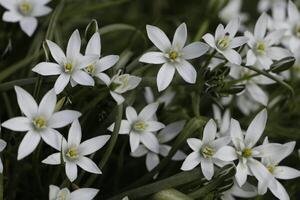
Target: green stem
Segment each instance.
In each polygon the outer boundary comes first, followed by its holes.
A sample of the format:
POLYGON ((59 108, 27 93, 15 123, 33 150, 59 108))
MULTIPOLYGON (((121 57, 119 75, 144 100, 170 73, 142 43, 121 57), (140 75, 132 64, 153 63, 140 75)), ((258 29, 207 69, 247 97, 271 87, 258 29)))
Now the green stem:
POLYGON ((3 200, 4 198, 4 186, 3 175, 1 172, 0 177, 0 200, 3 200))
MULTIPOLYGON (((114 129, 112 135, 110 139, 109 145, 103 157, 98 166, 99 166, 100 169, 104 167, 108 160, 116 144, 120 128, 122 119, 123 111, 123 104, 119 105, 118 104, 117 110, 115 122, 114 129)), ((90 187, 93 183, 97 177, 96 175, 91 175, 93 176, 90 176, 85 185, 88 187, 90 187)))

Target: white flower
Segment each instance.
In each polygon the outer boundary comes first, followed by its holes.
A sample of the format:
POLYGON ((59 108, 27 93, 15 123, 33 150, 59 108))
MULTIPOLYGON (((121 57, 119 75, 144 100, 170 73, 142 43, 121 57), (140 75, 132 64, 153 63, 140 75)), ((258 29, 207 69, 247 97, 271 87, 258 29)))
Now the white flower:
MULTIPOLYGON (((143 108, 138 115, 136 111, 133 107, 126 107, 126 116, 127 120, 122 120, 120 129, 118 134, 129 134, 129 140, 131 149, 131 153, 137 150, 141 142, 146 147, 153 152, 159 153, 159 144, 158 140, 153 133, 163 128, 164 128, 164 124, 161 123, 155 120, 153 120, 153 116, 156 112, 158 108, 159 103, 152 103, 143 108)), ((107 130, 113 131, 114 127, 113 123, 107 130)))
POLYGON ((96 196, 99 191, 98 189, 88 188, 81 188, 76 190, 72 192, 68 191, 70 190, 66 188, 61 189, 58 187, 54 185, 50 185, 49 188, 49 200, 91 200, 96 196))
POLYGON ((225 7, 219 12, 219 16, 221 20, 227 23, 228 23, 238 15, 241 20, 242 23, 248 19, 248 15, 244 13, 241 13, 242 4, 242 0, 229 0, 229 1, 225 7))
POLYGON ((231 114, 229 109, 226 109, 222 116, 222 114, 220 109, 217 105, 213 104, 212 106, 213 110, 214 118, 216 120, 219 130, 218 134, 217 132, 217 137, 221 137, 229 135, 230 122, 231 118, 231 114))
POLYGON ((119 58, 119 56, 115 55, 110 55, 103 57, 100 58, 101 54, 101 46, 100 35, 97 31, 91 38, 88 43, 86 48, 85 55, 97 55, 100 59, 95 61, 95 62, 85 67, 85 71, 89 73, 92 76, 98 77, 100 80, 107 79, 107 75, 104 73, 103 72, 108 69, 110 68, 118 62, 119 58), (105 78, 101 78, 104 76, 105 76, 105 78))
POLYGON ((9 11, 4 11, 3 17, 3 21, 17 23, 15 22, 19 22, 22 30, 29 36, 33 34, 37 27, 38 22, 36 18, 37 17, 43 16, 48 14, 53 10, 47 6, 46 5, 47 3, 51 1, 52 0, 0 0, 0 4, 9 11))
POLYGON ((116 75, 111 78, 113 79, 111 79, 107 76, 105 76, 101 75, 101 79, 107 86, 110 90, 110 93, 113 98, 117 103, 118 105, 124 102, 125 100, 125 98, 121 95, 124 93, 130 90, 132 90, 138 86, 142 79, 139 77, 128 74, 121 74, 120 76, 120 70, 119 73, 116 75))
POLYGON ((174 91, 170 90, 166 90, 162 95, 155 99, 153 92, 151 88, 152 87, 145 87, 145 90, 144 95, 145 99, 148 104, 155 102, 157 102, 161 104, 164 103, 165 106, 167 106, 171 103, 174 98, 176 93, 174 91))
POLYGON ((283 2, 286 0, 260 0, 258 4, 258 11, 262 13, 263 12, 267 11, 271 8, 277 4, 281 2, 283 2))
POLYGON ((230 133, 232 141, 234 147, 228 146, 223 147, 216 153, 215 157, 221 160, 226 161, 231 161, 239 159, 238 165, 236 167, 236 173, 235 177, 239 186, 243 186, 247 179, 248 174, 254 175, 257 179, 259 181, 266 185, 275 185, 275 180, 264 165, 254 158, 258 158, 270 155, 270 152, 274 151, 278 151, 277 144, 261 145, 255 148, 255 145, 261 136, 264 130, 266 124, 267 118, 267 112, 265 109, 258 113, 254 119, 250 124, 246 132, 245 137, 241 129, 239 122, 234 119, 231 120, 230 133))
MULTIPOLYGON (((290 154, 292 153, 295 146, 296 142, 290 142, 283 145, 280 151, 274 151, 270 156, 262 158, 262 162, 269 171, 274 177, 278 179, 289 180, 295 178, 300 177, 300 171, 286 166, 279 166, 279 163, 290 154)), ((289 200, 289 196, 286 190, 285 189, 277 179, 275 187, 269 186, 270 191, 278 198, 282 200, 289 200)), ((258 187, 261 194, 265 194, 267 191, 267 185, 263 185, 260 181, 258 187)), ((267 137, 264 141, 264 145, 269 143, 267 139, 267 137)))
POLYGON ((76 84, 88 86, 94 86, 94 81, 92 77, 86 72, 82 70, 84 68, 92 64, 97 60, 98 56, 96 55, 90 55, 82 56, 80 52, 81 44, 81 40, 80 35, 78 30, 75 30, 69 40, 67 48, 66 56, 60 47, 55 43, 48 40, 47 41, 48 46, 50 50, 52 56, 57 63, 48 62, 44 62, 40 63, 31 70, 43 76, 55 75, 59 75, 59 76, 55 83, 54 87, 57 94, 61 93, 70 81, 72 86, 75 86, 76 84))
POLYGON ((233 49, 243 45, 248 42, 248 38, 243 36, 235 37, 236 34, 239 28, 240 22, 240 20, 236 18, 230 21, 225 28, 222 24, 221 25, 220 23, 215 32, 215 36, 209 33, 205 34, 203 38, 207 44, 208 44, 219 53, 221 54, 231 63, 239 65, 241 64, 241 57, 239 53, 235 50, 233 49))
POLYGON ((101 135, 85 141, 81 143, 82 134, 81 131, 81 127, 78 120, 75 120, 72 124, 69 131, 68 138, 68 142, 64 137, 62 140, 62 149, 57 153, 52 154, 42 161, 43 163, 51 165, 57 165, 61 164, 61 155, 65 166, 66 175, 72 183, 77 177, 77 165, 86 171, 97 174, 101 174, 101 172, 97 165, 89 158, 85 156, 92 154, 97 151, 104 146, 111 136, 107 135, 101 135))
MULTIPOLYGON (((7 144, 4 140, 0 139, 0 152, 2 152, 6 146, 7 144)), ((0 173, 3 173, 3 164, 1 158, 0 161, 0 173)))
MULTIPOLYGON (((130 154, 134 157, 140 157, 146 155, 146 166, 148 171, 150 171, 156 167, 159 163, 160 159, 159 160, 159 155, 166 157, 171 149, 171 145, 163 144, 169 142, 177 136, 183 128, 185 124, 185 121, 177 121, 179 122, 175 122, 168 125, 156 135, 157 139, 159 143, 159 153, 153 152, 143 145, 141 145, 133 152, 130 154)), ((182 151, 178 150, 172 158, 175 161, 184 160, 186 156, 182 151)))
POLYGON ((63 136, 57 131, 54 129, 63 127, 71 123, 81 115, 78 111, 66 110, 55 112, 55 107, 57 100, 55 92, 52 88, 42 99, 38 106, 36 102, 32 96, 22 88, 15 86, 15 92, 16 90, 18 104, 22 112, 25 116, 16 117, 8 120, 3 123, 2 126, 9 129, 14 131, 27 132, 19 146, 18 153, 18 160, 22 159, 27 156, 35 150, 41 139, 46 143, 57 150, 61 148, 61 140, 63 136))
POLYGON ((204 176, 207 180, 209 180, 213 177, 214 173, 214 164, 218 164, 220 161, 219 159, 215 158, 215 154, 217 154, 220 148, 226 145, 230 142, 230 138, 228 137, 224 137, 217 139, 215 139, 217 130, 217 127, 214 121, 215 120, 210 119, 204 128, 202 140, 194 138, 189 138, 187 141, 188 144, 193 151, 192 153, 188 155, 182 165, 181 169, 185 171, 190 170, 194 168, 200 163, 201 165, 202 172, 204 176))
POLYGON ((201 56, 206 53, 208 49, 207 45, 201 42, 195 42, 185 46, 187 38, 187 31, 186 24, 182 23, 177 29, 174 35, 172 45, 169 39, 163 31, 157 27, 149 25, 146 26, 148 36, 151 41, 161 52, 150 52, 146 53, 141 57, 139 61, 144 63, 159 64, 163 64, 158 73, 157 78, 157 82, 158 90, 161 91, 167 88, 170 84, 174 76, 176 69, 179 74, 186 82, 191 83, 196 83, 197 72, 194 68, 187 60, 193 59, 201 56))
POLYGON ((228 190, 223 193, 221 197, 221 200, 235 200, 235 197, 244 198, 249 198, 257 196, 257 189, 256 187, 252 185, 247 182, 241 187, 234 181, 234 184, 231 189, 228 190))
POLYGON ((279 30, 271 32, 266 35, 268 18, 264 12, 259 18, 256 23, 254 30, 254 35, 248 31, 245 32, 245 36, 249 37, 248 45, 250 48, 247 53, 247 60, 246 65, 249 66, 256 65, 264 69, 268 70, 273 62, 273 60, 280 60, 286 57, 291 56, 291 53, 286 49, 279 47, 273 46, 279 43, 284 34, 285 30, 279 30))

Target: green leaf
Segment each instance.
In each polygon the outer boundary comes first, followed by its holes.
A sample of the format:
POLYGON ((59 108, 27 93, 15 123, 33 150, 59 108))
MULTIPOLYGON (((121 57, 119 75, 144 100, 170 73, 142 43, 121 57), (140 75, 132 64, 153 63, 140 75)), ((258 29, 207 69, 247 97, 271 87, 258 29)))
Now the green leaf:
POLYGON ((293 57, 288 57, 284 58, 278 61, 274 62, 271 66, 271 71, 275 73, 279 73, 284 71, 287 70, 293 66, 295 62, 295 58, 293 57))

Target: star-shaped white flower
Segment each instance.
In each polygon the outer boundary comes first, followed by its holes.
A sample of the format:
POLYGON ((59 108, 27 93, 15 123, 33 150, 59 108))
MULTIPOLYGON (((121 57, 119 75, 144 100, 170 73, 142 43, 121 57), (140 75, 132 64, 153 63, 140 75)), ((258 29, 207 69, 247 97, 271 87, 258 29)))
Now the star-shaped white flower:
POLYGON ((221 23, 217 28, 215 32, 215 36, 209 33, 205 34, 203 38, 207 44, 208 44, 219 53, 221 54, 231 63, 239 65, 241 64, 241 57, 239 53, 235 50, 234 49, 243 45, 248 42, 248 38, 243 36, 235 37, 235 36, 238 31, 240 24, 240 20, 236 18, 237 19, 232 19, 227 25, 225 28, 221 23))
POLYGON ((167 88, 170 84, 174 76, 176 70, 179 74, 186 82, 191 83, 196 83, 197 72, 194 68, 187 60, 193 59, 201 56, 206 53, 209 49, 207 45, 201 42, 195 42, 185 46, 187 38, 187 31, 186 24, 182 23, 177 29, 174 35, 172 45, 169 39, 163 31, 157 27, 149 25, 146 26, 148 36, 151 41, 161 52, 150 52, 146 53, 141 57, 139 61, 144 63, 159 64, 163 64, 158 73, 157 78, 157 82, 158 90, 161 91, 167 88))
POLYGON ((278 44, 283 36, 285 32, 284 30, 279 30, 270 32, 266 36, 267 30, 268 17, 264 12, 259 18, 256 23, 254 30, 254 35, 248 31, 245 32, 245 36, 249 38, 248 45, 250 48, 247 53, 247 60, 246 65, 250 66, 255 65, 267 70, 269 69, 273 62, 273 60, 280 60, 284 58, 292 55, 291 52, 286 49, 280 47, 274 46, 278 44))
POLYGON ((238 159, 239 161, 236 167, 236 173, 235 177, 240 188, 246 182, 248 174, 251 174, 257 178, 257 180, 261 182, 266 185, 275 185, 275 180, 264 165, 254 158, 259 158, 270 155, 270 152, 278 151, 278 144, 262 145, 255 147, 255 145, 261 136, 264 130, 266 124, 267 118, 267 112, 265 109, 258 113, 254 119, 250 124, 246 132, 245 137, 241 129, 239 122, 231 118, 230 133, 232 141, 234 147, 230 146, 224 146, 216 153, 215 157, 227 162, 232 161, 238 159))
POLYGON ((119 105, 125 101, 125 98, 121 95, 124 93, 130 90, 132 90, 138 86, 142 79, 139 77, 128 74, 121 74, 120 76, 120 70, 119 73, 111 78, 106 75, 105 76, 103 72, 100 76, 102 77, 100 79, 106 84, 110 91, 110 93, 113 98, 117 103, 119 105))
POLYGON ((2 126, 11 130, 16 131, 23 132, 27 132, 19 146, 18 153, 18 160, 22 159, 27 156, 35 150, 41 139, 49 145, 57 150, 61 148, 61 141, 62 135, 54 129, 63 127, 71 123, 76 119, 82 115, 78 111, 66 110, 55 112, 55 108, 57 100, 55 92, 52 88, 42 99, 38 106, 36 102, 32 96, 22 88, 15 86, 15 92, 16 90, 18 104, 22 112, 25 116, 16 117, 8 120, 3 123, 2 126))
MULTIPOLYGON (((184 127, 185 123, 185 121, 177 121, 179 122, 175 122, 168 125, 163 129, 156 135, 157 139, 159 142, 159 151, 158 153, 150 151, 146 146, 142 145, 141 145, 133 152, 130 154, 134 157, 141 157, 145 155, 146 155, 146 166, 148 171, 150 171, 156 167, 159 164, 160 160, 159 155, 166 157, 171 149, 171 146, 164 144, 169 142, 177 136, 184 127)), ((171 159, 175 161, 184 160, 186 156, 186 154, 181 151, 179 149, 171 159)))
MULTIPOLYGON (((6 146, 7 144, 4 140, 0 139, 0 152, 2 152, 6 146)), ((3 173, 3 164, 1 158, 0 161, 0 173, 3 173)))
MULTIPOLYGON (((295 146, 296 142, 290 142, 283 145, 280 151, 274 151, 270 156, 262 158, 262 162, 272 175, 277 179, 288 180, 295 178, 300 177, 300 171, 296 169, 290 167, 284 166, 279 166, 279 163, 285 158, 292 153, 295 146)), ((281 200, 289 200, 289 196, 287 192, 280 182, 276 179, 276 184, 275 187, 269 186, 270 191, 278 198, 281 200)), ((268 186, 264 185, 260 182, 259 181, 258 187, 261 194, 265 194, 267 191, 268 186)), ((264 141, 264 144, 269 144, 267 137, 264 141)))
POLYGON ((36 29, 38 24, 38 22, 36 18, 42 16, 49 14, 52 10, 50 7, 46 6, 47 3, 51 1, 52 0, 0 0, 0 5, 1 5, 9 11, 4 11, 3 18, 2 16, 3 21, 10 22, 14 23, 19 22, 22 30, 29 36, 33 36, 32 35, 36 29))
POLYGON ((76 190, 72 192, 70 192, 68 188, 65 188, 61 189, 58 187, 54 185, 50 185, 49 188, 49 200, 91 200, 96 196, 99 191, 98 189, 88 188, 81 188, 76 190))
POLYGON ((86 48, 85 55, 97 55, 99 59, 97 60, 93 63, 85 67, 85 71, 89 73, 89 74, 94 77, 98 77, 101 81, 106 80, 108 76, 104 73, 103 72, 108 69, 110 68, 118 62, 119 58, 119 56, 115 55, 110 55, 103 57, 101 57, 101 44, 100 35, 97 31, 91 38, 88 43, 86 48), (104 78, 102 77, 105 76, 104 78))
POLYGON ((49 156, 41 162, 46 164, 53 165, 57 165, 61 164, 61 155, 65 166, 66 175, 72 183, 77 177, 77 165, 86 171, 91 173, 100 174, 102 173, 98 167, 91 159, 85 156, 92 154, 97 151, 101 148, 106 144, 110 137, 109 135, 103 135, 92 138, 81 143, 82 133, 80 124, 78 120, 75 120, 72 124, 69 131, 68 137, 68 141, 64 138, 62 138, 62 148, 59 153, 55 153, 49 156))
POLYGON ((217 105, 213 104, 212 106, 213 110, 214 118, 216 120, 219 130, 218 134, 217 132, 217 137, 221 137, 228 136, 229 134, 230 122, 231 118, 231 114, 229 109, 226 109, 224 113, 222 114, 221 110, 217 105))
POLYGON ((57 63, 47 62, 42 62, 35 66, 32 70, 33 71, 41 75, 46 76, 55 75, 59 75, 59 76, 55 83, 54 87, 57 94, 61 93, 67 85, 70 82, 73 87, 77 84, 87 86, 94 86, 94 81, 92 77, 86 72, 82 69, 92 64, 97 60, 98 56, 96 55, 89 55, 83 56, 80 52, 81 44, 81 40, 80 35, 78 30, 75 30, 69 40, 67 48, 66 55, 58 45, 51 41, 47 40, 47 43, 50 50, 52 56, 57 63))
POLYGON ((220 148, 227 145, 230 141, 230 137, 224 137, 216 139, 217 126, 213 119, 210 119, 205 126, 203 133, 203 137, 202 140, 194 138, 188 138, 187 142, 189 146, 193 151, 192 153, 188 155, 182 165, 181 169, 185 171, 190 170, 194 168, 201 163, 201 169, 204 176, 207 180, 211 180, 214 174, 214 164, 220 163, 220 160, 217 158, 215 158, 215 154, 219 151, 220 148))
MULTIPOLYGON (((129 134, 129 140, 131 149, 131 153, 132 152, 136 151, 141 143, 147 147, 151 152, 159 153, 159 143, 157 137, 153 133, 165 127, 163 123, 153 120, 153 116, 156 112, 158 108, 159 103, 153 103, 144 107, 138 115, 134 108, 130 106, 126 108, 126 116, 127 120, 122 120, 120 129, 118 134, 129 134)), ((113 131, 114 127, 113 123, 107 130, 113 131)))

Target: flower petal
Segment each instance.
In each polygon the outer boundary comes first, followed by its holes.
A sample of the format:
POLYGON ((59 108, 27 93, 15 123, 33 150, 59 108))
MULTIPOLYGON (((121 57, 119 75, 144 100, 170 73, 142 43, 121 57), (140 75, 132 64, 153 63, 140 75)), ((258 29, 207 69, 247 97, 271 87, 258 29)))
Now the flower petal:
POLYGON ((38 23, 36 18, 32 17, 25 17, 20 20, 20 24, 21 28, 28 36, 32 36, 37 27, 37 25, 38 23))
POLYGON ((94 33, 92 37, 90 39, 87 45, 85 52, 85 54, 91 54, 98 55, 100 58, 101 50, 101 44, 100 35, 97 31, 96 33, 94 33))
POLYGON ((235 177, 237 182, 240 187, 246 182, 248 173, 248 168, 246 164, 245 164, 241 161, 240 160, 236 168, 236 173, 235 177))
POLYGON ((110 93, 113 98, 117 103, 118 105, 122 104, 125 100, 125 98, 121 95, 114 92, 110 92, 110 93))
POLYGON ((83 156, 78 159, 76 164, 86 171, 91 172, 89 173, 100 174, 102 173, 101 171, 95 163, 89 158, 83 156))
POLYGON ((279 179, 282 179, 287 180, 296 178, 300 177, 300 171, 296 169, 290 167, 284 166, 277 166, 276 168, 275 166, 274 172, 274 176, 279 179))
POLYGON ((223 51, 222 52, 222 53, 227 60, 232 63, 238 65, 240 65, 242 60, 241 59, 241 58, 240 54, 236 51, 232 49, 227 49, 223 51))
POLYGON ((248 50, 247 55, 247 59, 246 57, 247 63, 246 61, 246 66, 250 66, 254 65, 257 59, 256 56, 252 50, 248 50))
POLYGON ((70 162, 66 162, 65 165, 65 171, 68 178, 72 183, 77 177, 77 165, 74 163, 70 162))
POLYGON ((147 122, 148 128, 147 126, 146 131, 153 132, 157 131, 165 127, 165 125, 163 123, 155 121, 149 121, 147 122))
POLYGON ((60 75, 56 81, 54 86, 56 94, 58 94, 62 92, 69 82, 70 78, 70 75, 65 73, 64 73, 60 74, 60 75))
POLYGON ((29 131, 24 137, 21 142, 18 149, 18 154, 17 159, 20 160, 32 153, 36 148, 39 143, 41 138, 39 134, 35 132, 29 131))
POLYGON ((78 119, 81 115, 81 113, 77 111, 69 110, 62 110, 64 111, 55 112, 49 120, 48 122, 48 126, 52 128, 61 128, 71 123, 76 119, 78 119))
POLYGON ((216 48, 214 36, 212 34, 208 33, 206 34, 202 37, 203 39, 210 47, 215 48, 216 48))
POLYGON ((19 86, 15 86, 15 92, 16 90, 18 104, 21 110, 26 116, 30 118, 34 117, 34 116, 37 112, 38 111, 38 107, 36 102, 32 96, 26 91, 20 87, 19 86))
POLYGON ((223 147, 222 147, 215 153, 213 157, 227 162, 232 161, 237 159, 237 155, 235 149, 233 147, 229 146, 225 146, 223 147))
POLYGON ((233 119, 231 119, 230 131, 231 137, 233 143, 236 148, 241 149, 240 143, 244 141, 244 137, 239 123, 237 120, 233 119))
POLYGON ((81 40, 80 35, 78 30, 75 30, 72 34, 68 42, 66 54, 68 59, 75 60, 76 58, 80 53, 81 44, 81 40))
POLYGON ((129 106, 126 108, 126 116, 127 120, 131 123, 137 120, 137 113, 136 111, 133 107, 129 106))
POLYGON ((2 18, 4 20, 2 21, 11 22, 17 22, 21 20, 22 18, 22 16, 16 12, 14 11, 5 11, 2 18))
POLYGON ((159 132, 157 136, 160 142, 161 143, 165 143, 170 141, 176 137, 181 131, 184 128, 185 122, 184 120, 175 122, 172 123, 167 125, 163 130, 159 132))
POLYGON ((19 132, 27 131, 32 129, 32 124, 30 120, 28 118, 24 117, 16 117, 11 119, 10 119, 2 123, 2 127, 4 127, 11 130, 16 131, 21 131, 19 132))
POLYGON ((140 135, 138 133, 132 132, 129 134, 129 139, 131 150, 131 152, 133 152, 137 150, 139 146, 140 140, 140 135))
POLYGON ((267 27, 268 18, 266 14, 267 13, 263 13, 259 18, 256 23, 254 31, 254 36, 258 39, 263 39, 266 33, 267 27))
POLYGON ((190 63, 185 60, 181 60, 181 62, 176 65, 176 69, 177 71, 184 80, 189 83, 194 84, 196 82, 197 74, 196 70, 195 69, 190 63))
POLYGON ((155 46, 163 52, 167 52, 171 47, 171 43, 167 36, 166 35, 162 30, 155 26, 149 25, 147 25, 146 28, 148 37, 152 42, 155 46))
POLYGON ((58 64, 63 65, 66 61, 66 57, 64 53, 60 47, 55 43, 49 40, 46 40, 48 46, 51 54, 54 59, 58 64))
POLYGON ((79 146, 79 143, 80 145, 82 135, 80 123, 79 122, 77 118, 72 124, 69 130, 68 137, 68 144, 69 146, 76 145, 74 146, 79 146))
POLYGON ((42 138, 44 142, 48 144, 50 146, 56 149, 56 150, 60 150, 61 149, 62 139, 63 141, 63 136, 57 131, 53 129, 48 129, 46 130, 41 133, 40 133, 42 138))
POLYGON ((49 156, 45 159, 42 161, 42 163, 52 165, 57 165, 61 164, 61 153, 59 152, 60 153, 55 153, 49 156))
POLYGON ((99 67, 100 72, 102 72, 110 68, 118 62, 119 58, 119 56, 115 55, 109 55, 107 56, 106 56, 100 59, 97 63, 97 67, 99 67))
POLYGON ((203 55, 209 50, 209 46, 204 43, 200 42, 195 42, 188 45, 183 48, 182 53, 183 58, 188 60, 191 59, 197 58, 203 55))
POLYGON ((158 64, 162 64, 167 62, 167 58, 165 57, 164 53, 160 52, 148 52, 144 54, 140 57, 139 61, 145 63, 158 64))
POLYGON ((130 153, 131 156, 136 157, 141 157, 147 154, 149 150, 143 145, 139 145, 139 146, 134 152, 130 153))
POLYGON ((217 130, 217 127, 215 121, 212 119, 210 119, 205 126, 203 132, 203 143, 207 143, 211 142, 215 139, 217 130))
POLYGON ((61 74, 62 72, 60 65, 56 64, 57 63, 46 62, 42 62, 38 64, 31 70, 39 74, 44 76, 55 75, 61 74))
POLYGON ((148 154, 147 152, 146 159, 146 166, 148 171, 150 171, 156 167, 159 163, 159 156, 157 154, 150 152, 148 154))
POLYGON ((42 99, 39 105, 38 111, 40 115, 41 115, 47 119, 49 119, 53 113, 55 108, 57 99, 56 94, 54 89, 49 90, 46 94, 42 99))
POLYGON ((249 37, 241 36, 239 37, 237 37, 233 38, 231 42, 229 47, 232 48, 236 48, 241 46, 247 43, 249 39, 247 38, 249 37))
MULTIPOLYGON (((131 130, 131 123, 130 125, 129 121, 125 120, 122 120, 121 122, 120 131, 119 129, 119 134, 129 134, 131 130)), ((113 132, 114 128, 114 124, 115 126, 114 122, 109 128, 108 126, 108 130, 112 132, 113 132)))
POLYGON ((212 161, 210 160, 212 159, 202 159, 201 162, 201 169, 204 176, 207 180, 211 180, 214 174, 214 166, 212 161))
POLYGON ((173 38, 172 47, 176 49, 174 50, 181 50, 184 46, 186 42, 187 38, 187 28, 185 23, 182 23, 176 30, 173 38))
POLYGON ((81 85, 88 86, 94 86, 95 83, 93 78, 87 73, 81 70, 79 70, 75 71, 72 75, 72 79, 76 82, 81 85))
POLYGON ((269 49, 268 47, 267 53, 269 57, 273 60, 280 60, 287 57, 292 56, 291 52, 288 50, 283 48, 277 47, 270 47, 269 49))
POLYGON ((158 91, 160 92, 166 89, 170 84, 173 78, 175 73, 175 69, 173 65, 169 63, 165 63, 159 70, 157 76, 157 83, 158 91))
POLYGON ((93 153, 97 151, 103 147, 107 142, 110 138, 110 135, 101 135, 85 141, 81 143, 79 147, 79 152, 80 150, 81 155, 88 155, 93 153))
POLYGON ((153 117, 153 116, 156 112, 158 108, 159 104, 157 103, 151 103, 144 107, 138 115, 138 118, 142 120, 147 121, 153 117))
POLYGON ((81 188, 79 189, 78 189, 72 192, 70 196, 70 199, 75 200, 90 200, 94 199, 99 191, 98 189, 88 188, 81 188))
POLYGON ((201 159, 199 152, 193 152, 187 156, 183 163, 181 167, 181 170, 186 171, 190 170, 194 168, 200 163, 201 159))
POLYGON ((153 152, 158 153, 159 153, 159 143, 157 139, 153 133, 145 132, 140 135, 140 139, 143 144, 149 149, 153 152))
POLYGON ((267 106, 269 98, 268 97, 266 93, 257 85, 253 83, 250 83, 246 85, 246 88, 250 95, 253 99, 253 100, 258 102, 259 103, 265 106, 267 106))
POLYGON ((230 20, 226 27, 225 26, 225 30, 223 30, 227 33, 229 33, 229 35, 232 39, 235 36, 238 30, 240 25, 240 21, 239 18, 235 18, 231 20, 230 20))
POLYGON ((200 148, 201 148, 203 143, 202 142, 200 139, 194 138, 188 138, 187 141, 188 144, 191 149, 196 152, 199 152, 200 148))

